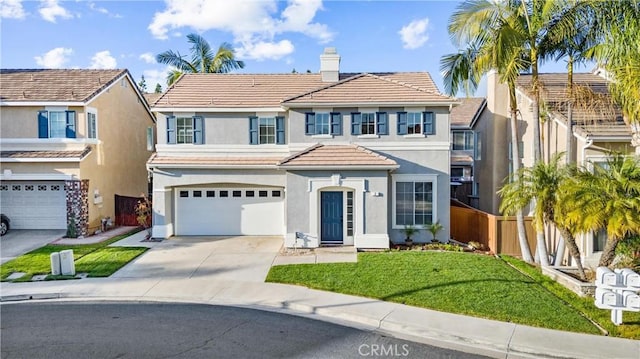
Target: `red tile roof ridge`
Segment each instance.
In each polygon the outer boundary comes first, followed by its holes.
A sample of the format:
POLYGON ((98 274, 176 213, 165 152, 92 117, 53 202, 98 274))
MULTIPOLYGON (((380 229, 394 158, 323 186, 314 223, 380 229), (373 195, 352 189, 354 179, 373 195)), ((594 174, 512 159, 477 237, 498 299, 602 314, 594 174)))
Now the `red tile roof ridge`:
POLYGON ((365 147, 359 145, 353 144, 355 145, 349 145, 354 147, 358 150, 375 156, 381 159, 382 160, 390 160, 389 158, 385 156, 371 150, 365 147))
POLYGON ((282 165, 290 161, 308 153, 316 149, 324 146, 324 145, 320 143, 316 143, 311 146, 299 152, 289 156, 281 160, 278 164, 278 165, 282 165))
POLYGON ((316 93, 342 84, 368 75, 368 73, 359 73, 341 80, 319 87, 297 95, 282 100, 283 103, 316 93))
MULTIPOLYGON (((382 80, 393 83, 423 92, 442 96, 447 96, 445 95, 444 95, 438 91, 434 91, 404 82, 397 80, 384 77, 374 74, 369 73, 365 73, 366 75, 382 80)), ((428 73, 429 72, 425 72, 429 77, 429 79, 433 84, 433 80, 428 73)), ((416 72, 417 73, 423 74, 424 73, 416 72)))

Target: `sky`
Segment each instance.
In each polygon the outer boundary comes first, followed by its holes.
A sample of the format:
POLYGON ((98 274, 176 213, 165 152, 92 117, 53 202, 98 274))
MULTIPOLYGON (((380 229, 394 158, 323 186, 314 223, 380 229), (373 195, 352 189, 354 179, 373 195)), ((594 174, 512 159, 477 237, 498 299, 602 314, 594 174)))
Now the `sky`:
MULTIPOLYGON (((214 49, 226 41, 235 49, 237 58, 245 62, 246 67, 236 73, 280 73, 318 71, 320 55, 325 47, 335 47, 341 56, 340 72, 426 71, 430 73, 440 90, 444 92, 439 67, 441 55, 456 52, 447 33, 447 23, 459 1, 340 1, 304 0, 277 1, 273 0, 205 0, 121 1, 0 0, 0 68, 127 68, 137 83, 144 74, 148 91, 154 91, 157 82, 165 88, 168 67, 155 61, 156 55, 168 49, 189 56, 189 46, 186 37, 189 33, 201 34, 214 49)), ((543 65, 542 72, 564 72, 566 64, 562 62, 543 65)), ((486 92, 482 83, 476 95, 483 96, 486 92)), ((589 67, 577 71, 590 71, 589 67)))

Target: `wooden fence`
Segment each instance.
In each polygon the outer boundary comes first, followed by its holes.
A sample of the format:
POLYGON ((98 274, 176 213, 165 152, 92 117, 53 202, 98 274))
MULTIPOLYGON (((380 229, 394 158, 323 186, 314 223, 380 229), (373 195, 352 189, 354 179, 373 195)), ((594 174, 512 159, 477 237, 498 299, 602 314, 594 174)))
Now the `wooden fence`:
MULTIPOLYGON (((452 202, 451 209, 451 236, 454 240, 466 243, 473 241, 481 243, 484 247, 497 254, 505 254, 515 256, 521 256, 520 246, 518 242, 516 220, 515 216, 497 216, 469 207, 456 206, 452 202)), ((525 225, 529 247, 531 254, 535 252, 536 239, 531 217, 525 217, 525 225)))

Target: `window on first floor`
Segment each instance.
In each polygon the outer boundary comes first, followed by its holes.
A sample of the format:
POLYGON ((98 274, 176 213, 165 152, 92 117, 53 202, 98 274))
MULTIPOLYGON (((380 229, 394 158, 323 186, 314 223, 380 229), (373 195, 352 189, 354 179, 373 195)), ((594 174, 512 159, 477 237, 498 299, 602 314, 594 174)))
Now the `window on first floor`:
POLYGON ((95 112, 88 112, 86 113, 87 119, 87 138, 97 139, 97 116, 95 112))
POLYGON ((452 131, 452 146, 453 150, 470 150, 470 151, 474 150, 474 135, 473 131, 465 130, 467 131, 452 131))
POLYGON ((339 113, 305 113, 305 135, 342 135, 342 115, 339 113))
POLYGON ((395 184, 395 226, 402 226, 409 225, 421 227, 433 223, 433 181, 397 181, 395 184))
POLYGON ((63 110, 61 111, 46 110, 38 112, 38 138, 76 138, 76 112, 63 110))
POLYGON ((352 113, 351 124, 351 135, 388 135, 388 117, 386 112, 366 113, 361 113, 352 113))
POLYGON ((417 134, 425 134, 430 135, 435 134, 434 119, 434 112, 400 112, 398 115, 397 129, 398 135, 417 134))
POLYGON ((249 118, 249 130, 250 144, 254 145, 263 144, 285 144, 284 117, 255 117, 253 116, 249 118))
POLYGON ((183 117, 169 116, 167 119, 167 144, 204 144, 204 119, 200 116, 183 117))

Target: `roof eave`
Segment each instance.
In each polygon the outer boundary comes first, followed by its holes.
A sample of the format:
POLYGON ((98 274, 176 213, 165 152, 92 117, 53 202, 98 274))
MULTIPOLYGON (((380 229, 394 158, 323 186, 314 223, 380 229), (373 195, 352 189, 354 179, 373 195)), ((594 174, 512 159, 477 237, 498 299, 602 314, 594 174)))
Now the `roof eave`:
POLYGON ((367 106, 386 106, 390 107, 411 106, 443 106, 458 105, 462 102, 449 100, 444 100, 440 101, 423 101, 415 102, 401 101, 397 102, 379 101, 366 101, 344 102, 299 102, 291 103, 283 102, 282 105, 288 108, 300 108, 318 106, 333 107, 356 106, 364 107, 367 106))
POLYGON ((247 169, 276 169, 279 167, 275 164, 267 165, 258 165, 254 164, 250 165, 243 165, 221 164, 159 164, 150 162, 152 163, 147 163, 147 168, 164 168, 187 169, 247 169))
POLYGON ((287 164, 278 166, 278 168, 288 170, 394 170, 400 167, 399 165, 334 165, 285 165, 287 164))

